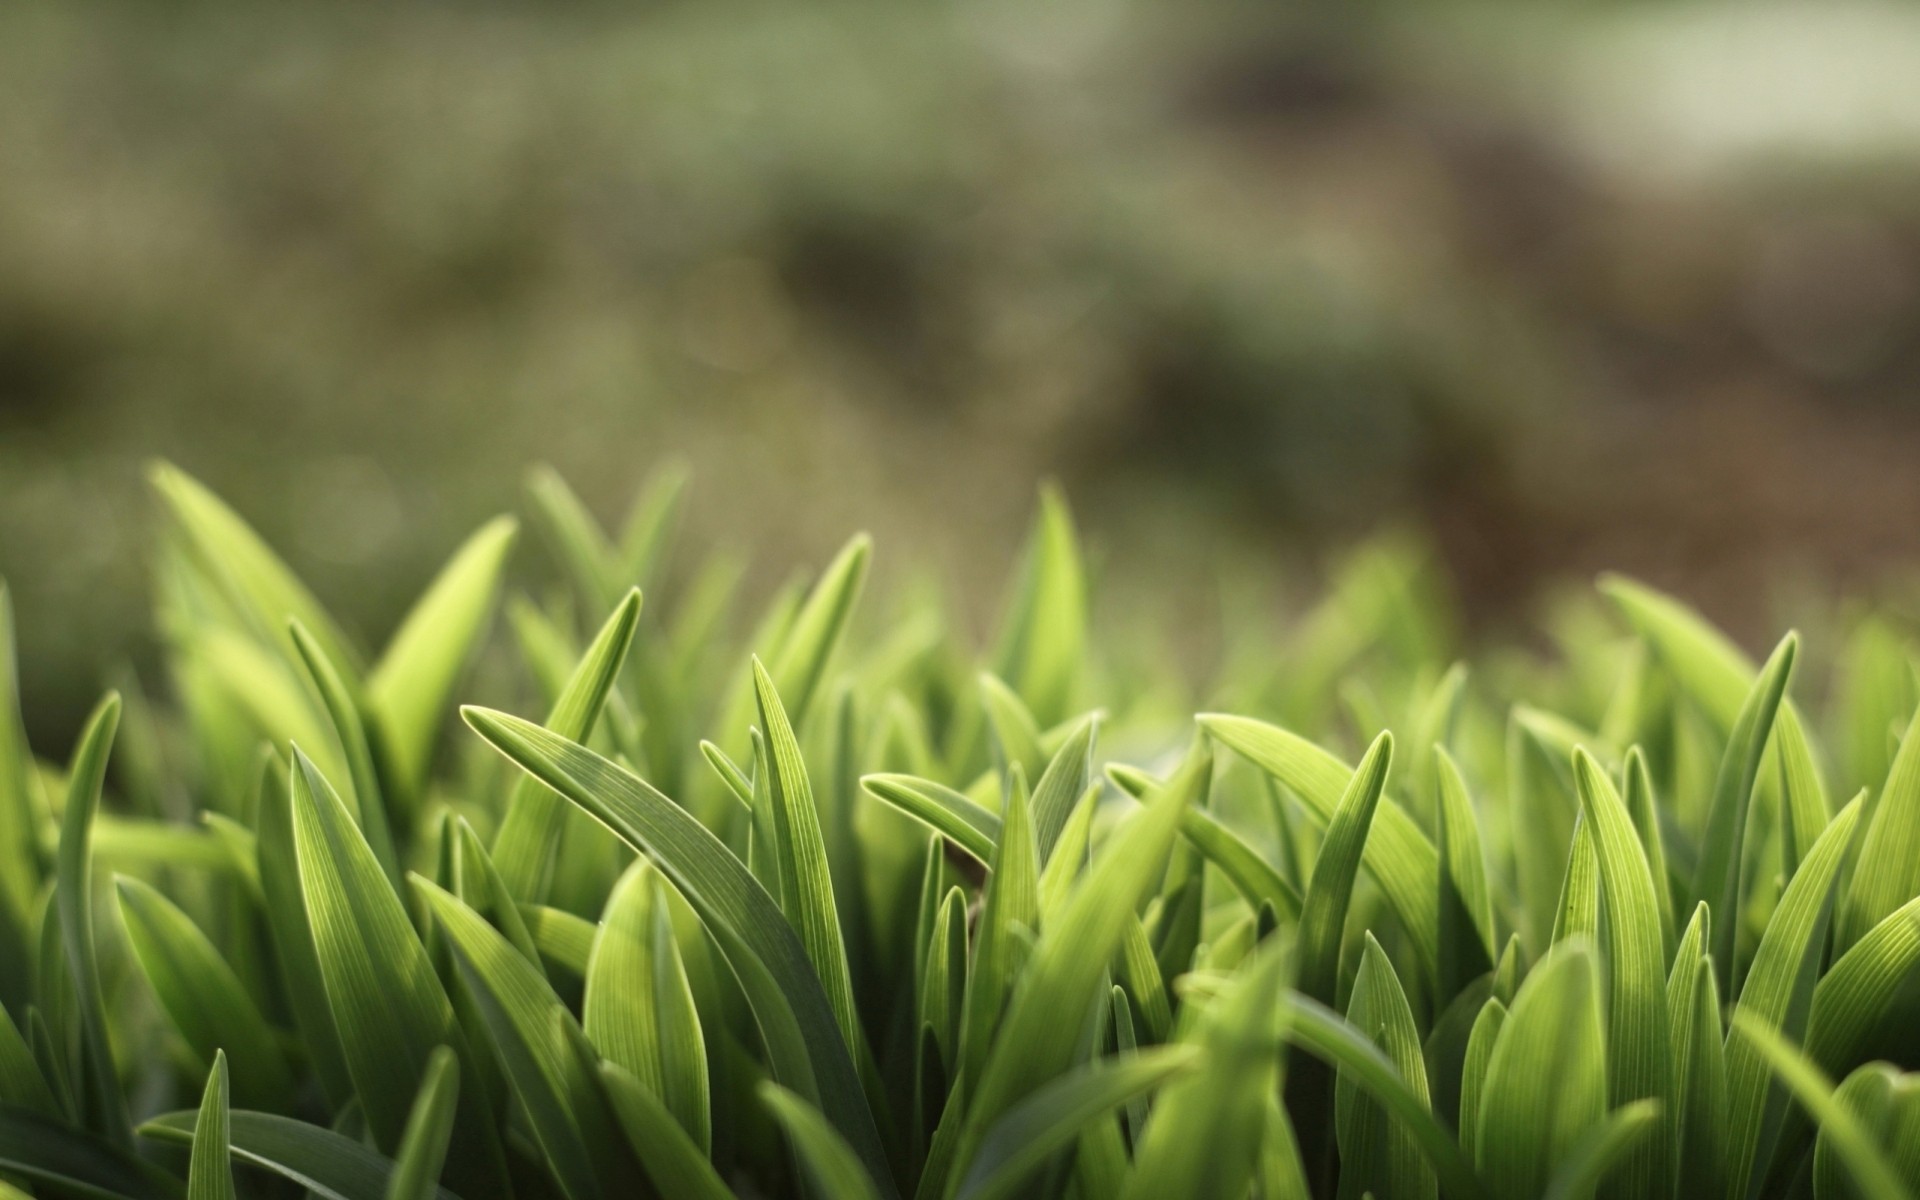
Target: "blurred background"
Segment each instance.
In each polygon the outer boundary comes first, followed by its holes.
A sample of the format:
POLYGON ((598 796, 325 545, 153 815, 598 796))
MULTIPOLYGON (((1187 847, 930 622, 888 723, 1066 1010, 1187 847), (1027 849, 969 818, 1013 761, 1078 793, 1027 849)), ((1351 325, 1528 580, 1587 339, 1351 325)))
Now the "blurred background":
POLYGON ((1510 623, 1546 585, 1617 567, 1688 596, 1752 644, 1769 638, 1782 589, 1867 590, 1906 573, 1920 537, 1920 6, 1857 2, 1255 4, 1153 0, 754 3, 181 3, 13 0, 0 6, 0 567, 17 599, 28 722, 57 748, 111 666, 147 652, 148 458, 172 458, 234 502, 352 627, 382 635, 464 533, 520 500, 527 466, 550 462, 609 520, 653 466, 675 458, 693 469, 688 534, 750 550, 770 577, 822 559, 856 527, 876 533, 881 575, 925 562, 961 594, 990 609, 1043 476, 1062 481, 1103 564, 1103 604, 1182 603, 1223 567, 1307 581, 1340 546, 1387 527, 1431 538, 1472 629, 1510 623))

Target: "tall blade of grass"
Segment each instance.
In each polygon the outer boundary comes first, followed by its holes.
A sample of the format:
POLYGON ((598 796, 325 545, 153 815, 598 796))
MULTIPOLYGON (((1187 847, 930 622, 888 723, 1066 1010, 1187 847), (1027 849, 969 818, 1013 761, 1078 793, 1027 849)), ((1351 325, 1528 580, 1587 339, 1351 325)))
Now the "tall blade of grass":
POLYGON ((859 1158, 829 1122, 810 1104, 792 1092, 769 1081, 759 1084, 758 1095, 784 1130, 797 1152, 798 1157, 819 1195, 847 1200, 879 1200, 879 1189, 859 1158))
MULTIPOLYGON (((1857 799, 1832 820, 1795 874, 1770 919, 1735 1006, 1735 1018, 1761 1022, 1796 1041, 1805 1030, 1833 906, 1836 876, 1853 840, 1861 803, 1857 799)), ((1746 1196, 1761 1181, 1785 1112, 1786 1095, 1772 1088, 1767 1065, 1752 1041, 1735 1039, 1727 1044, 1728 1097, 1730 1101, 1727 1180, 1730 1196, 1746 1196)))
POLYGON ((437 1190, 437 1183, 444 1165, 456 1115, 460 1082, 458 1057, 450 1047, 442 1046, 430 1058, 426 1075, 415 1098, 384 1195, 384 1200, 432 1200, 437 1190))
POLYGON ((775 1080, 803 1095, 817 1094, 823 1111, 847 1137, 883 1187, 886 1167, 878 1135, 830 1001, 799 940, 773 900, 722 842, 680 807, 629 772, 575 742, 508 714, 471 707, 461 710, 470 726, 505 756, 611 828, 634 849, 651 857, 703 920, 741 984, 767 1043, 775 1080))
POLYGON ((1462 1066, 1458 1123, 1458 1138, 1461 1151, 1469 1161, 1478 1161, 1477 1143, 1480 1113, 1484 1097, 1487 1067, 1508 1013, 1506 1005, 1496 996, 1489 998, 1476 1015, 1469 1037, 1462 1066))
POLYGON ((1697 907, 1676 954, 1668 980, 1667 1002, 1674 1108, 1670 1118, 1676 1132, 1679 1196, 1721 1196, 1727 1139, 1727 1086, 1719 996, 1714 973, 1705 946, 1710 938, 1710 912, 1703 903, 1697 907))
POLYGON ((612 1061, 600 1064, 601 1082, 633 1153, 661 1195, 679 1200, 734 1200, 734 1192, 725 1185, 703 1151, 689 1139, 684 1128, 658 1097, 612 1061))
POLYGON ((1090 783, 1077 802, 1054 847, 1054 851, 1042 871, 1040 882, 1041 911, 1044 920, 1051 920, 1060 910, 1088 864, 1093 821, 1101 798, 1102 784, 1097 780, 1090 783))
POLYGON ((202 484, 170 464, 162 462, 151 466, 148 476, 193 551, 195 562, 224 592, 252 626, 254 635, 266 643, 284 646, 288 619, 296 619, 318 639, 330 658, 356 674, 360 664, 348 640, 310 592, 246 522, 202 484))
MULTIPOLYGON (((1834 1092, 1834 1103, 1851 1112, 1876 1143, 1884 1149, 1897 1148, 1898 1142, 1889 1147, 1889 1138, 1896 1116, 1895 1090, 1901 1082, 1900 1072, 1888 1063, 1871 1063, 1851 1073, 1834 1092)), ((1819 1200, 1852 1200, 1858 1193, 1833 1138, 1823 1132, 1816 1143, 1813 1166, 1814 1194, 1819 1200)), ((1900 1175, 1898 1162, 1889 1161, 1889 1166, 1900 1175)))
MULTIPOLYGON (((1606 1040, 1609 1105, 1619 1109, 1641 1100, 1653 1100, 1657 1106, 1671 1105, 1670 1051, 1665 992, 1665 960, 1655 882, 1627 808, 1610 779, 1589 754, 1580 749, 1573 757, 1576 785, 1586 825, 1592 832, 1606 917, 1602 934, 1606 960, 1606 1040)), ((1628 1146, 1610 1181, 1609 1193, 1652 1200, 1670 1190, 1673 1170, 1669 1134, 1657 1109, 1646 1117, 1658 1124, 1655 1133, 1628 1146)))
POLYGON ((1045 767, 1045 756, 1041 746, 1041 730, 1036 718, 1014 690, 988 671, 979 675, 980 698, 993 738, 996 764, 1003 773, 1018 764, 1030 777, 1036 777, 1045 767))
MULTIPOLYGON (((230 1148, 233 1159, 275 1173, 322 1200, 384 1200, 396 1165, 362 1143, 334 1131, 286 1117, 236 1109, 230 1113, 230 1148)), ((174 1144, 191 1144, 196 1114, 188 1111, 164 1114, 141 1125, 141 1136, 174 1144)), ((442 1188, 433 1193, 438 1200, 454 1200, 453 1194, 442 1188)), ((505 1186, 496 1181, 496 1192, 505 1186)))
MULTIPOLYGON (((1342 1072, 1336 1083, 1336 1131, 1342 1167, 1339 1194, 1357 1198, 1364 1193, 1414 1200, 1435 1200, 1438 1180, 1410 1131, 1377 1102, 1364 1095, 1350 1072, 1342 1072)), ((1378 1044, 1418 1100, 1430 1107, 1430 1095, 1419 1034, 1408 999, 1384 951, 1370 933, 1365 935, 1362 960, 1354 981, 1347 1021, 1378 1044)))
POLYGON ((1259 1139, 1266 1123, 1265 1097, 1275 1089, 1279 1071, 1280 1029, 1287 1012, 1274 1002, 1283 983, 1287 957, 1278 946, 1270 946, 1239 973, 1203 1015, 1194 1036, 1205 1055, 1201 1069, 1170 1083, 1162 1092, 1136 1152, 1135 1166, 1121 1195, 1124 1200, 1145 1200, 1165 1196, 1232 1196, 1244 1194, 1257 1172, 1259 1139))
POLYGON ((1443 747, 1436 745, 1431 752, 1435 779, 1435 820, 1438 868, 1437 933, 1440 998, 1447 999, 1458 994, 1467 981, 1491 969, 1494 950, 1492 912, 1487 884, 1484 852, 1479 826, 1466 785, 1454 760, 1443 747))
MULTIPOLYGON (((544 904, 551 887, 552 877, 571 809, 555 793, 530 774, 518 778, 508 799, 504 818, 494 842, 495 863, 510 890, 521 900, 544 904)), ((614 608, 574 670, 546 718, 546 726, 568 740, 586 741, 623 667, 637 627, 642 601, 641 594, 633 589, 614 608)))
POLYGON ((1488 1065, 1475 1140, 1478 1167, 1490 1191, 1501 1200, 1531 1200, 1545 1190, 1554 1169, 1606 1111, 1606 1051, 1596 964, 1584 938, 1556 945, 1522 985, 1502 1028, 1488 1065))
POLYGON ((1820 1125, 1836 1153, 1847 1166, 1864 1194, 1872 1200, 1912 1200, 1909 1193, 1872 1138, 1851 1111, 1835 1101, 1832 1085, 1821 1070, 1772 1028, 1754 1014, 1735 1012, 1732 1033, 1752 1043, 1773 1070, 1820 1125))
MULTIPOLYGON (((398 897, 391 891, 369 845, 350 819, 340 798, 307 758, 296 750, 291 780, 293 839, 299 880, 324 992, 337 1026, 345 1063, 375 1143, 383 1148, 398 1147, 411 1107, 435 1048, 460 1044, 453 1008, 398 897)), ((480 1090, 464 1089, 453 1164, 463 1192, 475 1196, 493 1195, 505 1171, 480 1090)))
POLYGON ((362 830, 397 894, 402 888, 399 860, 389 822, 389 815, 361 713, 361 703, 349 691, 342 674, 313 635, 295 620, 289 623, 288 634, 295 647, 297 655, 328 716, 348 772, 354 804, 353 809, 362 830))
POLYGON ((1716 780, 1692 892, 1693 899, 1708 903, 1716 915, 1712 950, 1723 994, 1729 993, 1740 907, 1745 895, 1742 860, 1753 790, 1776 714, 1785 695, 1798 645, 1798 637, 1789 633, 1767 661, 1735 720, 1716 780))
POLYGON ((1830 805, 1810 741, 1799 717, 1791 705, 1783 705, 1776 721, 1774 740, 1778 762, 1782 812, 1783 870, 1790 878, 1830 820, 1830 805))
POLYGON ((978 1153, 958 1189, 955 1200, 990 1200, 1012 1194, 1055 1154, 1070 1145, 1087 1125, 1141 1096, 1192 1071, 1201 1061, 1201 1051, 1194 1046, 1159 1047, 1119 1060, 1100 1060, 1080 1067, 1042 1087, 1006 1113, 985 1135, 978 1153))
POLYGON ((1920 969, 1920 898, 1914 899, 1881 921, 1839 958, 1816 985, 1808 1028, 1808 1053, 1823 1070, 1841 1074, 1858 1065, 1875 1035, 1896 1013, 1894 1008, 1906 985, 1920 969))
MULTIPOLYGON (((1389 797, 1383 797, 1362 859, 1366 868, 1387 896, 1402 924, 1411 932, 1424 969, 1431 975, 1437 963, 1438 855, 1436 849, 1405 810, 1389 797)), ((1284 729, 1248 718, 1204 713, 1198 721, 1209 734, 1290 789, 1317 823, 1330 822, 1354 774, 1337 757, 1284 729)))
POLYGON ((1611 599, 1689 695, 1699 703, 1721 732, 1733 730, 1755 677, 1748 658, 1728 639, 1691 608, 1676 599, 1619 575, 1606 575, 1600 581, 1600 590, 1611 599))
POLYGON ((293 1091, 293 1077, 273 1030, 229 964, 191 918, 157 890, 142 881, 122 876, 115 879, 123 921, 133 950, 170 1021, 196 1054, 211 1062, 223 1047, 234 1050, 233 1089, 236 1097, 252 1106, 277 1108, 286 1104, 293 1091))
POLYGON ((216 1051, 194 1127, 187 1184, 187 1200, 237 1200, 230 1159, 230 1125, 228 1095, 228 1072, 224 1053, 216 1051))
POLYGON ((1855 943, 1883 918, 1920 893, 1920 711, 1909 725, 1867 820, 1865 835, 1841 909, 1838 947, 1843 951, 1855 943))
POLYGON ((484 525, 458 550, 400 624, 366 681, 367 701, 409 795, 418 795, 426 782, 433 745, 446 722, 450 694, 485 629, 499 591, 502 572, 517 533, 517 520, 502 516, 484 525))
MULTIPOLYGON (((1543 1200, 1574 1200, 1592 1195, 1600 1182, 1628 1169, 1622 1162, 1635 1148, 1659 1137, 1660 1101, 1644 1098, 1610 1112, 1573 1147, 1556 1169, 1543 1195, 1543 1200)), ((1662 1180, 1663 1194, 1668 1181, 1662 1180)))
POLYGON ((1652 881, 1662 943, 1662 962, 1671 963, 1676 941, 1673 889, 1668 868, 1660 812, 1645 754, 1637 744, 1629 749, 1622 767, 1623 799, 1639 840, 1652 881))
POLYGON ((1018 576, 1006 609, 994 658, 995 674, 1008 683, 1025 701, 1043 728, 1054 726, 1070 714, 1082 667, 1087 635, 1087 587, 1077 535, 1066 502, 1058 490, 1050 486, 1041 490, 1039 505, 1018 576))
POLYGON ((1076 804, 1089 787, 1098 719, 1091 716, 1076 723, 1039 778, 1032 793, 1032 814, 1041 864, 1049 862, 1076 804))
POLYGON ((940 904, 919 977, 921 984, 917 1014, 919 1028, 931 1031, 949 1078, 959 1070, 960 1030, 968 987, 968 932, 965 894, 954 886, 940 904))
POLYGON ((1385 731, 1376 738, 1354 772, 1331 817, 1301 909, 1299 940, 1299 991, 1324 1003, 1332 1003, 1338 981, 1341 942, 1353 891, 1392 760, 1393 738, 1385 731))
POLYGON ((622 583, 617 574, 616 553, 597 521, 570 487, 551 467, 541 464, 528 472, 525 486, 537 524, 574 586, 575 591, 591 612, 612 608, 620 595, 622 583))
POLYGON ((0 1003, 16 1011, 28 1000, 32 940, 29 918, 42 875, 36 835, 37 816, 32 798, 34 766, 20 718, 16 645, 12 600, 4 580, 0 580, 0 1003))
POLYGON ((786 701, 793 725, 802 726, 834 653, 842 639, 865 580, 872 549, 871 539, 863 533, 851 539, 824 571, 782 637, 779 652, 772 657, 771 678, 786 701))
POLYGON ((1261 1200, 1312 1200, 1296 1135, 1284 1109, 1277 1095, 1269 1094, 1266 1104, 1267 1114, 1265 1135, 1262 1140, 1260 1168, 1257 1183, 1261 1200))
POLYGON ((113 1059, 97 953, 93 908, 91 837, 120 710, 119 696, 109 692, 89 717, 69 770, 69 786, 60 828, 55 896, 65 968, 70 971, 80 1034, 80 1073, 78 1093, 84 1125, 122 1149, 132 1145, 130 1118, 113 1059))
POLYGON ((1040 931, 1038 851, 1024 788, 1017 783, 1023 777, 1016 766, 1006 805, 1006 818, 992 860, 977 931, 976 952, 970 976, 963 1020, 962 1053, 963 1070, 971 1078, 980 1078, 994 1046, 994 1036, 1022 966, 1022 951, 1040 931))
POLYGON ((652 865, 642 859, 621 877, 608 901, 586 966, 583 1023, 587 1038, 606 1059, 621 1067, 663 1101, 702 1151, 711 1145, 707 1066, 699 1018, 671 926, 662 887, 652 865))

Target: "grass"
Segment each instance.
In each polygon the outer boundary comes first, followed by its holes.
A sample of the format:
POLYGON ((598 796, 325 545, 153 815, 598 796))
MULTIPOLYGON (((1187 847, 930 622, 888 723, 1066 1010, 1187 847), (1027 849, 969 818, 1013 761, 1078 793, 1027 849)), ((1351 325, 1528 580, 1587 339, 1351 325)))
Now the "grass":
POLYGON ((0 1195, 179 1197, 310 1194, 340 1200, 517 1197, 1255 1197, 1911 1197, 1919 1191, 1920 926, 1920 717, 1897 623, 1867 615, 1838 633, 1840 672, 1817 690, 1795 634, 1759 666, 1679 601, 1619 578, 1562 617, 1550 654, 1514 647, 1451 662, 1431 578, 1402 546, 1360 554, 1318 609, 1289 631, 1250 621, 1200 701, 1131 633, 1095 638, 1088 613, 1098 595, 1065 504, 1045 493, 997 632, 982 651, 922 592, 879 619, 861 601, 874 549, 865 536, 744 621, 728 569, 667 570, 679 484, 664 478, 609 533, 553 474, 535 475, 527 503, 559 580, 510 586, 519 528, 503 517, 472 535, 377 654, 337 623, 237 515, 190 477, 155 469, 165 519, 154 556, 168 695, 103 698, 65 769, 28 752, 13 689, 11 610, 0 608, 0 1195), (542 720, 459 703, 477 693, 542 720), (503 592, 510 637, 490 636, 503 592))

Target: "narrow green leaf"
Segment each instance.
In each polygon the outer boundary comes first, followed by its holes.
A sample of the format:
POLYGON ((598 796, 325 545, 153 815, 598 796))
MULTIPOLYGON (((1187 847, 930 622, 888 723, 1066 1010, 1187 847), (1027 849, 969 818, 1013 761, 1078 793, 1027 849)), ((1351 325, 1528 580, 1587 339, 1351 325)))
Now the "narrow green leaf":
POLYGON ((1494 1049, 1508 1013, 1506 1006, 1498 997, 1490 997, 1477 1014, 1470 1033, 1462 1068, 1458 1128, 1460 1149, 1470 1162, 1478 1160, 1477 1145, 1480 1113, 1484 1096, 1486 1072, 1494 1049))
POLYGON ((660 1194, 678 1200, 734 1200, 734 1194, 721 1179, 702 1150, 689 1139, 683 1126, 656 1096, 613 1062, 601 1064, 601 1080, 631 1149, 660 1194))
POLYGON ((907 775, 878 774, 862 777, 860 786, 869 794, 928 826, 949 839, 983 863, 991 861, 1000 831, 1000 817, 963 794, 941 784, 907 775))
POLYGON ((824 679, 833 653, 840 642, 863 586, 872 549, 871 539, 863 533, 851 539, 824 571, 783 636, 779 652, 772 657, 771 681, 776 682, 795 727, 803 724, 814 697, 824 679))
POLYGON ((594 922, 565 911, 546 906, 521 904, 520 909, 522 920, 543 958, 552 964, 561 966, 575 976, 584 977, 587 972, 593 945, 598 933, 598 925, 594 922))
MULTIPOLYGON (((1630 1170, 1623 1161, 1638 1147, 1658 1138, 1660 1101, 1645 1098, 1623 1106, 1609 1113, 1574 1146, 1556 1169, 1543 1196, 1543 1200, 1579 1200, 1592 1195, 1600 1181, 1630 1170)), ((1668 1181, 1661 1180, 1663 1195, 1668 1181)))
POLYGON ((91 836, 120 710, 119 696, 109 692, 90 716, 69 769, 69 787, 61 824, 55 896, 62 947, 72 982, 81 1038, 81 1052, 78 1088, 83 1122, 118 1148, 132 1145, 130 1117, 113 1062, 97 955, 93 908, 91 836))
MULTIPOLYGON (((37 1113, 9 1107, 0 1107, 0 1174, 45 1184, 57 1195, 76 1195, 98 1200, 176 1200, 184 1194, 178 1182, 103 1139, 37 1113)), ((184 1113, 184 1130, 191 1130, 195 1113, 184 1113)))
POLYGON ((1087 590, 1078 541, 1070 512, 1057 488, 1042 488, 1039 508, 1002 624, 995 657, 995 674, 1008 683, 1026 702, 1043 728, 1050 727, 1069 716, 1085 653, 1087 616, 1087 590))
POLYGON ((1667 1002, 1673 1085, 1673 1125, 1675 1130, 1681 1195, 1721 1195, 1727 1138, 1727 1087, 1719 995, 1711 962, 1704 948, 1710 937, 1708 908, 1698 905, 1677 953, 1668 981, 1667 1002))
POLYGON ((1672 961, 1676 930, 1672 889, 1668 869, 1659 809, 1645 755, 1637 745, 1629 749, 1623 767, 1624 801, 1639 839, 1653 884, 1663 948, 1663 960, 1672 961))
POLYGON ((399 861, 389 823, 389 816, 357 698, 350 693, 342 675, 315 638, 297 620, 290 622, 288 632, 309 680, 320 697, 347 768, 353 802, 350 808, 397 894, 402 887, 399 861))
POLYGON ((223 1047, 234 1051, 233 1088, 237 1098, 249 1105, 272 1108, 284 1105, 293 1091, 293 1078, 272 1029, 229 964, 188 915, 150 885, 121 876, 116 881, 120 910, 132 947, 163 1008, 176 1029, 203 1061, 213 1062, 223 1047))
POLYGON ((993 735, 997 766, 1004 772, 1017 765, 1033 778, 1044 769, 1045 756, 1041 746, 1041 730, 1037 720, 1016 692, 990 672, 982 672, 978 679, 982 706, 993 735))
POLYGON ((841 1200, 879 1200, 881 1193, 861 1160, 834 1128, 812 1105, 794 1093, 769 1081, 759 1084, 758 1095, 786 1132, 818 1194, 841 1200))
POLYGON ((1689 607, 1669 596, 1618 575, 1602 576, 1600 588, 1621 610, 1635 630, 1644 638, 1686 691, 1698 701, 1722 733, 1734 729, 1754 679, 1754 671, 1745 654, 1689 607))
POLYGON ((458 1057, 449 1046, 435 1050, 409 1116, 383 1200, 432 1200, 445 1160, 457 1110, 456 1106, 460 1086, 458 1057))
POLYGON ((1054 847, 1054 852, 1042 870, 1040 882, 1041 909, 1043 920, 1051 920, 1061 909, 1088 864, 1093 821, 1101 799, 1101 784, 1096 781, 1090 783, 1076 804, 1054 847))
POLYGON ((4 580, 0 580, 0 1005, 17 1008, 27 1002, 32 953, 29 917, 43 874, 35 833, 38 817, 33 798, 34 766, 20 719, 17 660, 12 600, 4 580))
POLYGON ((1016 766, 1006 806, 1006 822, 995 850, 978 926, 975 957, 969 977, 963 1025, 963 1069, 970 1078, 980 1078, 994 1044, 993 1038, 1021 967, 1020 955, 1040 928, 1038 853, 1020 769, 1016 766))
POLYGON ((1393 738, 1385 731, 1376 738, 1355 771, 1333 813, 1301 908, 1299 942, 1299 991, 1324 1003, 1332 1003, 1339 974, 1340 948, 1352 894, 1392 760, 1393 738))
POLYGON ((1032 791, 1032 814, 1041 864, 1048 863, 1076 805, 1089 786, 1098 720, 1097 716, 1090 716, 1077 723, 1055 753, 1032 791))
POLYGON ((1439 989, 1442 999, 1457 994, 1467 981, 1492 968, 1494 950, 1492 909, 1490 904, 1482 840, 1472 801, 1457 765, 1442 746, 1433 747, 1439 895, 1437 901, 1438 917, 1439 989))
MULTIPOLYGON (((236 1109, 230 1113, 231 1154, 237 1160, 272 1172, 323 1200, 385 1200, 396 1165, 358 1141, 330 1130, 285 1117, 236 1109)), ((141 1136, 177 1144, 190 1144, 197 1114, 189 1111, 164 1114, 145 1123, 140 1129, 141 1136)), ((437 1200, 455 1200, 451 1193, 442 1188, 435 1193, 437 1200)), ((497 1194, 500 1189, 497 1177, 489 1191, 471 1194, 497 1194)))
MULTIPOLYGON (((495 863, 507 885, 520 900, 545 903, 571 810, 534 776, 526 775, 517 780, 507 802, 506 814, 494 842, 495 863)), ((545 726, 569 741, 586 741, 624 665, 638 622, 642 600, 636 589, 618 603, 579 662, 548 715, 545 726)))
POLYGON ((425 783, 434 743, 448 716, 448 699, 486 626, 499 590, 502 572, 517 532, 517 521, 503 515, 484 525, 461 546, 401 623, 367 680, 367 700, 411 794, 418 794, 425 783))
POLYGON ((1872 806, 1850 886, 1842 904, 1838 946, 1843 951, 1858 941, 1878 922, 1920 893, 1920 711, 1916 713, 1902 739, 1883 787, 1872 806))
MULTIPOLYGON (((1408 1127, 1394 1119, 1380 1103, 1366 1096, 1350 1072, 1342 1072, 1336 1083, 1336 1129, 1342 1166, 1339 1194, 1356 1198, 1366 1193, 1416 1200, 1435 1200, 1438 1179, 1408 1127)), ((1430 1108, 1430 1096, 1419 1034, 1407 997, 1384 951, 1368 932, 1347 1015, 1348 1022, 1380 1047, 1417 1099, 1430 1108)))
MULTIPOLYGON (((1606 1045, 1609 1106, 1620 1110, 1640 1100, 1653 1100, 1657 1106, 1645 1119, 1660 1122, 1658 1106, 1670 1103, 1669 1040, 1665 991, 1665 962, 1655 881, 1626 805, 1599 764, 1582 749, 1573 756, 1576 784, 1586 827, 1592 830, 1605 915, 1602 942, 1606 957, 1606 1045)), ((1652 1199, 1667 1193, 1674 1173, 1669 1137, 1662 1122, 1654 1135, 1625 1146, 1609 1189, 1620 1195, 1652 1199)))
POLYGON ((216 1051, 194 1127, 187 1185, 187 1200, 237 1200, 230 1160, 228 1073, 224 1053, 216 1051))
POLYGON ((23 1110, 53 1119, 60 1119, 62 1112, 25 1039, 11 1017, 4 1009, 0 1009, 0 1105, 23 1110))
POLYGON ((612 607, 618 600, 622 584, 616 573, 616 553, 599 524, 557 472, 543 464, 528 472, 526 487, 537 525, 573 582, 576 593, 592 612, 612 607))

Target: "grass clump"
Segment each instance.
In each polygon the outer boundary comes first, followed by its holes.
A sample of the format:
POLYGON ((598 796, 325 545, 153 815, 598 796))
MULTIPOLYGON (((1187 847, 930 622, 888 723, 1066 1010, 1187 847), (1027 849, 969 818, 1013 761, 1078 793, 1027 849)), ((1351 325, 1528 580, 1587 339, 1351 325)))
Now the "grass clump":
POLYGON ((377 655, 342 627, 240 518, 185 474, 161 467, 157 591, 171 699, 108 695, 63 770, 27 751, 11 682, 12 621, 0 602, 0 1194, 202 1198, 310 1194, 342 1200, 782 1196, 973 1200, 995 1197, 1425 1198, 1914 1196, 1920 1174, 1920 938, 1920 741, 1902 640, 1879 616, 1843 628, 1836 683, 1813 689, 1794 634, 1758 667, 1681 603, 1619 578, 1560 619, 1550 654, 1510 647, 1456 663, 1431 577, 1403 545, 1361 553, 1321 606, 1287 634, 1252 623, 1198 697, 1136 639, 1089 636, 1090 583, 1065 505, 1047 494, 991 648, 979 653, 931 599, 875 621, 860 604, 872 551, 864 537, 743 622, 728 566, 665 572, 679 481, 663 480, 609 536, 555 476, 536 475, 528 500, 560 580, 507 598, 509 638, 488 637, 517 536, 505 517, 472 536, 377 655))

